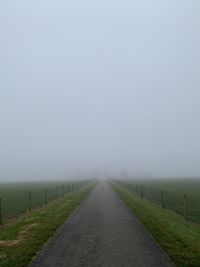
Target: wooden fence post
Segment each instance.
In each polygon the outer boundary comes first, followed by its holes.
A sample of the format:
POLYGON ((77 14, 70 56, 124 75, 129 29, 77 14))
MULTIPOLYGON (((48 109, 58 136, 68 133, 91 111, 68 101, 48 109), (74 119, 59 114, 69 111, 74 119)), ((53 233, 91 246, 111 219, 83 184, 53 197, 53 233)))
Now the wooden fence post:
POLYGON ((152 203, 152 187, 150 187, 150 200, 152 203))
POLYGON ((70 192, 69 183, 68 184, 68 194, 70 192))
POLYGON ((64 185, 63 183, 62 187, 63 195, 64 198, 64 192, 65 194, 64 189, 65 191, 64 185))
POLYGON ((161 203, 163 210, 165 207, 165 203, 164 194, 164 190, 161 190, 161 203))
POLYGON ((137 184, 135 187, 136 193, 137 195, 137 184))
POLYGON ((58 199, 58 186, 56 186, 56 199, 58 199))
POLYGON ((71 187, 72 185, 72 191, 73 193, 73 188, 74 190, 73 185, 73 181, 71 187))
POLYGON ((184 194, 184 217, 187 221, 188 219, 188 201, 187 196, 188 195, 184 194))
POLYGON ((47 205, 47 188, 45 188, 45 205, 47 205))
POLYGON ((143 192, 143 185, 141 185, 141 197, 142 199, 144 195, 143 192))
POLYGON ((0 225, 3 225, 2 210, 2 198, 0 196, 0 225))
POLYGON ((30 189, 28 193, 29 203, 29 211, 33 210, 32 209, 32 193, 30 189))

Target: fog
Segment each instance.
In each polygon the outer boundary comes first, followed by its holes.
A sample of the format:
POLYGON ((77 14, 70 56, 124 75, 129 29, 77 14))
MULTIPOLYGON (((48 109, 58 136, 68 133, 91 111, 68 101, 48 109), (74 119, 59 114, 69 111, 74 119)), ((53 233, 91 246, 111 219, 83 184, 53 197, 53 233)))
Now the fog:
POLYGON ((91 0, 59 1, 45 0, 0 0, 0 169, 0 181, 19 180, 58 179, 78 177, 107 176, 111 175, 172 177, 177 176, 200 176, 200 117, 200 49, 200 1, 170 0, 166 1, 154 0, 97 1, 91 0))

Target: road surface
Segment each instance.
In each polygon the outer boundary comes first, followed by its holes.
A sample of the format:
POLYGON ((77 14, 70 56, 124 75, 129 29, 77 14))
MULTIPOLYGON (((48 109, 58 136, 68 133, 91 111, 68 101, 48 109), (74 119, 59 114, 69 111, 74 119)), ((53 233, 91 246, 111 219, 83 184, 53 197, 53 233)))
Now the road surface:
POLYGON ((147 232, 144 227, 125 205, 120 199, 107 182, 101 181, 83 203, 65 223, 60 229, 41 251, 30 266, 33 267, 94 267, 98 266, 107 267, 127 267, 131 266, 138 267, 165 267, 174 266, 170 261, 163 251, 151 237, 147 232))

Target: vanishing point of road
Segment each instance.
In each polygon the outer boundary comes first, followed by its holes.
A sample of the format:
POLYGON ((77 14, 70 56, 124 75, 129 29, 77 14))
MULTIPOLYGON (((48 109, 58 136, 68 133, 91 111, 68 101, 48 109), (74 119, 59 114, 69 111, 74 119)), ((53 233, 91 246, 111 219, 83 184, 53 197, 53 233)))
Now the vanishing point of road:
POLYGON ((60 229, 41 251, 30 266, 35 267, 94 267, 98 266, 107 267, 158 267, 167 267, 174 266, 164 252, 152 238, 141 223, 124 204, 106 181, 101 181, 82 204, 64 224, 60 229))

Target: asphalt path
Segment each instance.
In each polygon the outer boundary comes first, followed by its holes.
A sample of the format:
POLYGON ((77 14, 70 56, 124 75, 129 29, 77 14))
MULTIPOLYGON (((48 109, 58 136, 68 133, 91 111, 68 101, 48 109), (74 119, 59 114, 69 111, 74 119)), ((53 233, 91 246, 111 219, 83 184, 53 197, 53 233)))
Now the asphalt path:
POLYGON ((165 267, 174 266, 170 261, 164 252, 152 238, 148 233, 143 225, 125 205, 111 187, 106 181, 101 181, 95 188, 81 205, 64 224, 54 236, 49 241, 39 253, 30 266, 33 267, 72 267, 77 266, 88 267, 98 266, 113 267, 127 267, 131 266, 138 267, 165 267))

